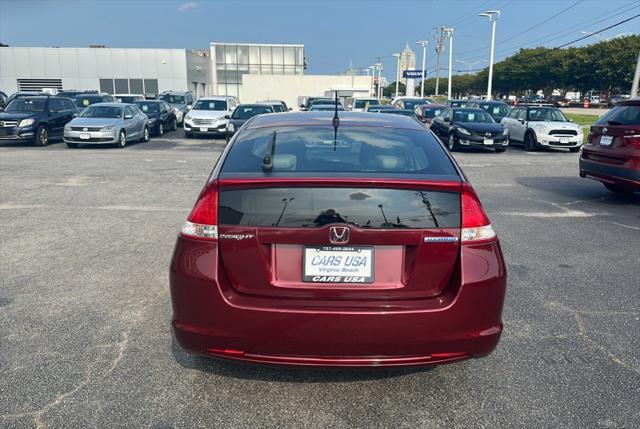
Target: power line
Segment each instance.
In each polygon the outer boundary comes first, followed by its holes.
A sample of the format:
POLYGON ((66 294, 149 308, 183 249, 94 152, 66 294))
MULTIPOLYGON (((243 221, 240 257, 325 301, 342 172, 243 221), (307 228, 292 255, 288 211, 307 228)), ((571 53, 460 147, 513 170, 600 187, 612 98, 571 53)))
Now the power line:
MULTIPOLYGON (((529 28, 521 32, 496 42, 496 46, 497 45, 506 41, 514 39, 535 29, 538 28, 548 22, 571 9, 584 1, 585 0, 579 0, 574 3, 540 22, 529 28)), ((490 47, 485 45, 484 47, 464 52, 458 53, 461 55, 482 51, 490 47)))
MULTIPOLYGON (((552 42, 574 33, 576 28, 579 28, 586 25, 594 25, 609 20, 639 7, 640 7, 640 4, 634 1, 612 11, 613 13, 603 18, 599 17, 592 18, 557 32, 549 34, 541 38, 535 39, 523 45, 522 44, 514 45, 510 47, 499 50, 495 55, 499 56, 507 55, 511 54, 513 49, 522 48, 533 45, 537 43, 545 43, 552 42)), ((478 58, 476 57, 472 57, 471 59, 478 58)))

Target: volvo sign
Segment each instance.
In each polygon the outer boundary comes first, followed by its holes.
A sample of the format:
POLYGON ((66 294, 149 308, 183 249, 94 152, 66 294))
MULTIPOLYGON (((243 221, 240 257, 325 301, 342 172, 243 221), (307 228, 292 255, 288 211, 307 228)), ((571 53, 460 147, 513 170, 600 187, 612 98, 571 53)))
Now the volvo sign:
POLYGON ((423 71, 421 70, 404 70, 403 73, 403 78, 413 79, 418 78, 422 78, 422 75, 423 71))

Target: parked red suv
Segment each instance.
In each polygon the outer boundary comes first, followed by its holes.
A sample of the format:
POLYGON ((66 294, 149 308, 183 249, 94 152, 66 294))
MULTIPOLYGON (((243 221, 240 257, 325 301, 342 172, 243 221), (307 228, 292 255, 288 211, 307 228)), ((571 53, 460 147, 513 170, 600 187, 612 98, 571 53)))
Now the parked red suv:
POLYGON ((306 112, 254 116, 234 135, 216 165, 178 237, 170 269, 170 286, 174 312, 172 323, 176 339, 186 351, 212 356, 261 363, 300 366, 405 366, 438 364, 487 355, 497 346, 502 330, 501 316, 506 284, 506 272, 499 242, 477 196, 446 148, 423 126, 409 116, 346 112, 334 119, 334 112, 306 112))
POLYGON ((613 109, 603 116, 591 127, 587 143, 583 148, 579 164, 581 177, 586 177, 600 181, 612 192, 627 194, 640 191, 640 97, 631 100, 621 101, 613 109))

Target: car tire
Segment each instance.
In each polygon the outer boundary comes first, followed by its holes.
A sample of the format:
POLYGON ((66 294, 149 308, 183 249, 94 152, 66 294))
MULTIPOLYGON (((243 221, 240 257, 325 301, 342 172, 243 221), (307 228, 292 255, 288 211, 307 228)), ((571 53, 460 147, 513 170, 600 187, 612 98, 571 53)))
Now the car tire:
POLYGON ((145 126, 143 130, 143 135, 141 139, 142 142, 148 142, 150 139, 150 134, 148 126, 145 126))
POLYGON ((495 152, 498 153, 504 153, 506 150, 506 148, 495 148, 495 152))
POLYGON ((604 183, 603 184, 607 189, 615 194, 623 196, 629 196, 631 195, 635 192, 631 190, 614 184, 604 183))
POLYGON ((185 131, 185 133, 184 133, 186 138, 192 138, 193 136, 194 135, 190 132, 185 131))
POLYGON ((77 143, 72 143, 66 142, 67 147, 70 148, 78 148, 79 146, 79 144, 77 143))
POLYGON ((524 141, 525 151, 533 152, 537 150, 537 142, 536 144, 535 134, 532 132, 528 132, 525 134, 524 141))
POLYGON ((119 134, 119 139, 117 144, 119 148, 125 148, 127 143, 126 136, 126 134, 124 130, 121 130, 119 134))
POLYGON ((577 147, 569 148, 569 151, 572 153, 576 153, 580 151, 581 147, 579 146, 577 147))
POLYGON ((34 144, 36 146, 42 147, 47 145, 49 137, 47 127, 43 125, 40 125, 37 129, 34 144))
POLYGON ((162 122, 160 122, 158 126, 157 136, 163 136, 164 134, 164 127, 162 122))
POLYGON ((448 137, 447 144, 447 146, 450 152, 452 152, 458 149, 458 145, 455 140, 455 136, 454 133, 450 133, 448 137))
POLYGON ((172 122, 171 129, 172 131, 176 131, 177 129, 177 121, 175 117, 172 122))

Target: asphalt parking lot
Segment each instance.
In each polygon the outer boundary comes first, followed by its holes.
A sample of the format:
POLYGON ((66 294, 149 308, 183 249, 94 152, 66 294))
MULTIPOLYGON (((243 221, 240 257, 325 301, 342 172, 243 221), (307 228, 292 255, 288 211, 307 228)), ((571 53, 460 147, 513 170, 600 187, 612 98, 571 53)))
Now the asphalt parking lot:
POLYGON ((0 427, 125 427, 148 428, 238 427, 640 427, 640 263, 640 195, 626 199, 612 195, 596 182, 577 177, 578 154, 542 152, 529 153, 517 148, 502 154, 475 151, 455 154, 477 190, 501 238, 510 278, 504 312, 505 332, 497 350, 490 357, 428 369, 372 371, 295 370, 232 364, 184 354, 171 338, 168 269, 175 237, 223 146, 224 140, 182 139, 181 131, 124 149, 106 148, 67 149, 61 142, 42 148, 1 145, 0 155, 0 427))

